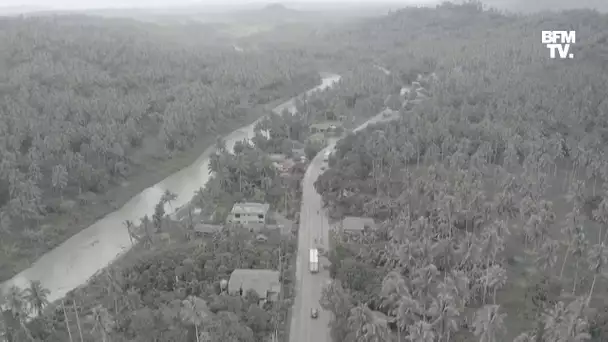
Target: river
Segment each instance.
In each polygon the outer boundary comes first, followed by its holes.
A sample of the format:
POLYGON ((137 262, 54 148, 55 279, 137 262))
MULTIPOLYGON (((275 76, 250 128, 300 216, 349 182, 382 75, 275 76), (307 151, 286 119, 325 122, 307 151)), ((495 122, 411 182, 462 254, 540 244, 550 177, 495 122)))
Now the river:
MULTIPOLYGON (((2 284, 0 288, 3 292, 13 285, 23 288, 28 287, 31 280, 39 280, 44 288, 51 290, 47 300, 52 302, 62 298, 70 291, 85 283, 96 273, 107 266, 123 253, 130 249, 131 243, 124 223, 127 219, 138 224, 145 215, 152 216, 154 208, 166 189, 178 195, 177 199, 165 207, 166 213, 170 214, 191 200, 196 190, 205 185, 209 178, 209 157, 214 151, 214 147, 210 147, 191 165, 171 175, 160 182, 136 195, 123 206, 72 237, 51 251, 43 255, 29 268, 2 284)), ((234 131, 225 137, 227 148, 231 150, 236 142, 253 137, 256 122, 234 131)), ((321 73, 322 80, 321 84, 307 92, 309 94, 315 91, 330 87, 340 79, 339 74, 321 73)), ((294 98, 274 108, 275 113, 285 109, 295 111, 294 98)))

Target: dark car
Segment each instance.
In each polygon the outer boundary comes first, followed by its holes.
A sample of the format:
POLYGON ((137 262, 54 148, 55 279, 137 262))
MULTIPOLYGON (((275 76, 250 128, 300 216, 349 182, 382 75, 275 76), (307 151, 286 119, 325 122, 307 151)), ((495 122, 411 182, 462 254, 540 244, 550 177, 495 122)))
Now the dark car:
POLYGON ((314 308, 311 311, 311 316, 314 320, 315 319, 318 317, 318 309, 314 308))

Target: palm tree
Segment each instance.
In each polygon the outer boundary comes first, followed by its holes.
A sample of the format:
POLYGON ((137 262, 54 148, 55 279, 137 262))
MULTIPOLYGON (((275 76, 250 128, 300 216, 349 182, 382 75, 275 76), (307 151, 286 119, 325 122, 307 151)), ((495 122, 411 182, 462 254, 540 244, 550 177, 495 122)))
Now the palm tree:
POLYGON ((436 342, 436 335, 432 328, 431 324, 425 322, 421 320, 413 324, 408 326, 407 330, 408 334, 405 340, 412 342, 436 342))
POLYGON ((457 318, 460 314, 456 304, 456 300, 445 286, 437 297, 433 299, 429 312, 435 319, 431 324, 434 326, 438 326, 440 336, 449 342, 452 334, 458 330, 457 318))
POLYGON ((197 207, 201 209, 201 213, 203 214, 205 213, 206 205, 205 194, 205 190, 203 187, 199 187, 199 188, 195 193, 195 197, 194 195, 195 200, 194 202, 197 207))
POLYGON ((584 235, 583 226, 582 228, 580 213, 574 208, 572 212, 568 213, 566 216, 566 222, 562 230, 563 235, 567 237, 564 243, 566 246, 566 250, 560 271, 559 277, 563 279, 563 275, 565 268, 565 266, 571 251, 577 248, 577 243, 579 240, 579 236, 584 235))
POLYGON ((52 167, 52 186, 55 190, 59 192, 60 197, 63 198, 63 189, 67 186, 68 182, 68 171, 64 165, 59 164, 52 167))
POLYGON ((171 204, 172 201, 176 200, 178 196, 174 193, 167 189, 163 194, 160 201, 163 203, 168 203, 172 210, 173 210, 173 208, 171 204))
POLYGON ((25 298, 25 292, 16 286, 12 286, 7 293, 4 298, 4 303, 8 309, 11 316, 12 322, 8 325, 14 325, 7 328, 12 329, 21 329, 28 336, 29 340, 34 341, 29 330, 25 324, 25 322, 29 313, 27 306, 27 302, 25 298))
POLYGON ((513 341, 514 342, 536 342, 537 340, 537 338, 535 334, 528 332, 524 332, 517 336, 513 341))
POLYGON ((605 268, 608 263, 608 246, 605 245, 603 241, 602 242, 594 245, 588 252, 588 257, 589 269, 594 272, 594 275, 590 290, 589 291, 587 300, 587 304, 589 303, 593 294, 596 282, 598 275, 602 275, 605 270, 605 268))
POLYGON ((550 272, 557 262, 558 256, 557 254, 559 246, 558 242, 548 237, 543 243, 540 248, 539 254, 536 260, 537 265, 542 271, 546 272, 550 272))
POLYGON ((148 228, 151 222, 151 221, 148 215, 145 215, 141 220, 141 224, 143 225, 145 236, 146 234, 147 239, 144 245, 145 247, 147 243, 149 248, 151 245, 152 247, 153 242, 148 228))
POLYGON ((130 220, 125 220, 124 223, 125 227, 126 226, 130 241, 133 247, 134 243, 133 238, 134 237, 134 233, 132 232, 133 226, 133 222, 130 220))
POLYGON ((412 296, 410 291, 405 282, 405 280, 399 272, 391 271, 385 278, 382 283, 381 295, 383 299, 381 307, 387 310, 389 315, 396 321, 399 335, 400 333, 406 330, 407 326, 414 322, 416 315, 422 311, 422 309, 418 301, 412 296))
POLYGON ((475 312, 473 325, 474 329, 473 334, 479 338, 479 342, 496 342, 500 340, 499 336, 503 329, 504 331, 504 319, 506 314, 499 312, 500 305, 486 305, 475 312))
POLYGON ((428 299, 428 295, 435 280, 438 275, 439 277, 439 272, 433 264, 429 264, 426 266, 418 269, 414 271, 414 278, 412 281, 413 289, 412 293, 415 298, 419 298, 421 302, 425 303, 428 299))
POLYGON ((182 301, 182 307, 180 311, 180 316, 184 321, 186 323, 194 325, 197 342, 200 342, 200 335, 199 328, 209 314, 209 311, 205 302, 205 301, 198 297, 190 296, 188 298, 182 301))
POLYGON ((94 323, 93 330, 100 333, 102 342, 106 342, 113 327, 115 323, 112 317, 109 313, 106 308, 99 305, 92 309, 94 323))
POLYGON ((360 305, 351 309, 347 322, 350 333, 354 335, 354 342, 380 342, 387 341, 390 335, 386 323, 375 319, 371 310, 365 305, 360 305))
POLYGON ((17 318, 27 316, 28 313, 27 308, 27 302, 25 298, 25 292, 17 286, 10 287, 8 292, 5 296, 4 299, 8 309, 10 310, 13 316, 17 318))
POLYGON ((590 340, 591 336, 589 333, 589 325, 584 315, 584 311, 587 307, 584 296, 573 301, 567 306, 561 301, 557 303, 543 315, 544 328, 546 340, 559 342, 582 341, 590 340))
POLYGON ((48 297, 50 295, 50 291, 42 286, 40 281, 36 280, 35 281, 31 281, 28 288, 24 290, 24 299, 30 306, 33 309, 37 316, 40 316, 44 307, 49 304, 48 297))

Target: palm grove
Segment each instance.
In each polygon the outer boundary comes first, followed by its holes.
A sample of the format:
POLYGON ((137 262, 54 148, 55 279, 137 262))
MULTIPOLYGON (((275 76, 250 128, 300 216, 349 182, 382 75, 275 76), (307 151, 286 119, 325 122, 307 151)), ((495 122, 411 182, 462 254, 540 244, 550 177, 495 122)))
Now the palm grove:
POLYGON ((435 72, 427 87, 432 96, 411 110, 403 109, 401 118, 394 123, 377 125, 339 141, 331 169, 315 183, 333 217, 368 215, 382 222, 379 229, 348 239, 336 235, 331 256, 334 284, 326 289, 321 304, 335 315, 331 328, 336 340, 361 341, 571 341, 606 340, 605 283, 607 254, 606 233, 608 198, 604 184, 608 170, 604 154, 606 122, 604 116, 608 107, 603 91, 607 85, 605 16, 589 11, 575 11, 547 17, 506 17, 471 5, 459 6, 444 5, 436 10, 418 9, 395 13, 383 22, 386 28, 402 29, 415 38, 411 48, 418 42, 416 24, 424 21, 431 30, 468 20, 470 30, 461 30, 433 40, 437 50, 444 52, 433 56, 435 72), (544 27, 560 27, 570 25, 586 38, 578 50, 579 62, 557 62, 546 57, 546 49, 535 41, 544 27), (502 44, 516 38, 523 41, 515 46, 502 44))
MULTIPOLYGON (((211 166, 218 173, 194 201, 201 207, 227 208, 238 199, 264 199, 276 205, 285 200, 285 189, 298 184, 280 184, 264 153, 281 151, 285 142, 304 141, 311 117, 347 116, 354 123, 394 104, 402 87, 413 82, 418 74, 431 75, 420 82, 431 96, 420 104, 404 106, 397 121, 368 128, 339 142, 330 168, 315 184, 332 216, 369 215, 381 222, 380 228, 351 239, 335 235, 330 256, 333 285, 326 287, 321 305, 333 313, 332 332, 336 341, 540 341, 605 340, 605 315, 606 213, 603 151, 606 103, 601 91, 606 88, 605 17, 589 11, 522 17, 481 10, 479 4, 454 5, 447 3, 435 9, 411 8, 282 48, 280 56, 270 52, 245 58, 223 50, 191 51, 183 47, 153 45, 147 31, 124 40, 86 44, 75 28, 84 25, 79 19, 17 20, 2 37, 13 43, 22 31, 50 50, 36 50, 38 63, 11 70, 11 79, 40 79, 36 86, 4 87, 6 94, 18 94, 3 104, 9 114, 5 144, 2 168, 8 195, 2 213, 4 233, 13 239, 39 241, 42 215, 53 207, 43 202, 92 190, 87 184, 101 184, 129 169, 145 137, 154 137, 168 155, 185 148, 208 127, 217 127, 250 113, 237 105, 257 100, 269 83, 276 88, 320 58, 344 76, 337 87, 299 103, 300 116, 272 116, 259 126, 254 145, 239 144, 234 155, 220 149, 211 166), (569 26, 587 38, 577 45, 577 61, 551 61, 537 39, 539 30, 569 26), (64 56, 65 51, 51 46, 82 46, 77 57, 64 56), (108 101, 79 100, 94 91, 108 101), (56 62, 70 63, 70 72, 60 73, 56 62), (59 75, 72 77, 71 82, 85 82, 77 90, 59 75), (106 176, 83 172, 84 165, 106 176), (522 41, 516 46, 503 45, 502 41, 522 41), (65 153, 85 162, 73 164, 65 153), (33 228, 18 230, 25 220, 33 228), (52 93, 47 87, 66 87, 52 93), (265 129, 275 133, 264 139, 265 129)), ((6 316, 15 340, 197 341, 202 340, 259 341, 284 322, 288 301, 257 311, 254 298, 228 298, 219 293, 217 282, 238 267, 277 267, 276 260, 293 261, 293 241, 253 243, 249 237, 222 231, 205 243, 187 238, 141 246, 120 267, 108 269, 84 289, 70 296, 50 314, 26 324, 25 312, 41 313, 47 293, 34 282, 29 290, 9 294, 6 316), (279 245, 283 254, 274 256, 279 245)), ((29 45, 12 43, 10 64, 23 62, 29 45)), ((182 227, 161 216, 162 225, 182 227)), ((265 101, 283 95, 271 90, 265 101)), ((105 32, 100 22, 88 27, 105 32)))
POLYGON ((0 67, 3 76, 0 85, 1 144, 0 189, 0 255, 4 261, 0 266, 0 279, 5 280, 24 268, 39 256, 126 201, 137 192, 184 166, 203 150, 199 147, 212 145, 217 135, 254 120, 275 100, 292 96, 316 84, 319 78, 305 59, 292 53, 260 52, 243 55, 226 46, 206 45, 199 40, 186 44, 165 39, 154 26, 123 20, 76 16, 4 18, 0 29, 0 67), (191 150, 195 151, 191 157, 178 158, 191 150))

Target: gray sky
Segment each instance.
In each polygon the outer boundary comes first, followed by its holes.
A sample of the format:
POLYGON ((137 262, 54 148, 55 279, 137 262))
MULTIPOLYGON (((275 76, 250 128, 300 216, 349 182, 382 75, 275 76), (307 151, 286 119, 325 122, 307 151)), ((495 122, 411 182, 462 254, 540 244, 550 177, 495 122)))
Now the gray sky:
MULTIPOLYGON (((31 7, 49 9, 80 9, 103 8, 131 8, 136 7, 140 8, 161 7, 172 7, 196 4, 204 5, 205 4, 212 4, 215 8, 219 5, 233 5, 247 3, 259 3, 261 4, 275 2, 272 0, 214 0, 210 1, 206 0, 0 0, 0 8, 5 7, 31 7)), ((435 0, 420 0, 414 1, 400 0, 384 0, 380 1, 368 0, 328 0, 280 0, 278 1, 287 5, 291 2, 295 2, 302 3, 306 2, 319 3, 325 3, 330 2, 334 3, 341 2, 376 2, 387 3, 387 2, 404 4, 413 2, 420 3, 427 3, 435 0)))

